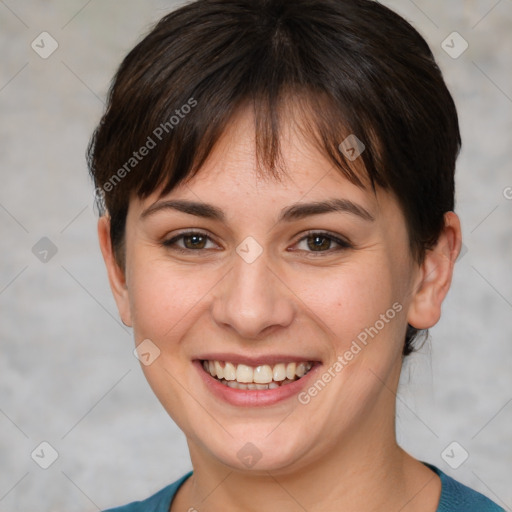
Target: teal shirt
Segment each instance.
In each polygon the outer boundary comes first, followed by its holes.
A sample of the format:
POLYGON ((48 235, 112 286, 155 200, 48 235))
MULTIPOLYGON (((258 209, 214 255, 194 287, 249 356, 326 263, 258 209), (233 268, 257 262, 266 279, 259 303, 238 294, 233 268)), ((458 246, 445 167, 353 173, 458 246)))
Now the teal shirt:
MULTIPOLYGON (((483 495, 473 490, 451 478, 436 467, 429 464, 425 464, 431 469, 440 477, 442 485, 440 500, 437 512, 505 512, 505 510, 483 495)), ((146 500, 134 502, 130 504, 116 508, 103 511, 106 512, 168 512, 173 498, 181 485, 193 472, 191 471, 178 480, 164 488, 146 500)))

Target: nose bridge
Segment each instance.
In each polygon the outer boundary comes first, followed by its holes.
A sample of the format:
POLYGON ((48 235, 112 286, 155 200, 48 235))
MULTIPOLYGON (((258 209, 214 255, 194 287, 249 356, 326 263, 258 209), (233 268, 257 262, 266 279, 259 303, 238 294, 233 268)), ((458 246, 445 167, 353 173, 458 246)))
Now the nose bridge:
POLYGON ((268 259, 262 247, 253 240, 245 240, 237 248, 232 270, 223 282, 221 289, 216 296, 212 311, 214 319, 219 325, 229 326, 238 332, 240 337, 249 338, 258 338, 262 332, 273 326, 287 326, 292 321, 294 309, 292 299, 286 288, 270 267, 268 259))

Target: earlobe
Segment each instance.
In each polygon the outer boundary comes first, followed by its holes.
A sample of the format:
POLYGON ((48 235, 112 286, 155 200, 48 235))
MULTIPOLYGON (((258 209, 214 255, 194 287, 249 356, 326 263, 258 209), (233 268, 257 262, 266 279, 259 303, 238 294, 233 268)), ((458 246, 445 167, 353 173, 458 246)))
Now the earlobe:
POLYGON ((109 281, 112 292, 117 305, 122 322, 127 326, 132 326, 128 289, 125 277, 125 273, 116 260, 112 246, 110 236, 110 218, 107 216, 102 216, 98 221, 98 235, 100 247, 106 267, 109 281))
POLYGON ((460 221, 457 215, 453 212, 447 212, 444 217, 445 223, 443 230, 436 244, 432 249, 427 251, 425 258, 419 270, 418 280, 413 290, 413 296, 408 313, 408 323, 418 329, 427 329, 433 326, 439 321, 441 314, 441 305, 449 290, 453 274, 454 264, 460 252, 462 241, 460 221))

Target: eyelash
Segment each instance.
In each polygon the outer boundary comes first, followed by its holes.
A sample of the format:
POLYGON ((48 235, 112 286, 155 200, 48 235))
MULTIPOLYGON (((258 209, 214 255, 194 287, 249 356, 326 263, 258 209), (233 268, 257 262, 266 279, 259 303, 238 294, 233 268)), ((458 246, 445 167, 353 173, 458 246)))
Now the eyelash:
MULTIPOLYGON (((307 233, 295 243, 295 245, 311 237, 317 237, 324 238, 336 243, 340 246, 339 249, 323 251, 302 251, 308 253, 314 257, 321 256, 348 249, 353 247, 348 241, 341 239, 327 232, 312 231, 307 233)), ((186 237, 195 236, 201 236, 211 240, 211 237, 205 233, 198 231, 186 231, 168 240, 163 241, 162 244, 165 248, 184 254, 188 254, 196 252, 201 252, 207 249, 189 249, 176 246, 177 241, 186 237)))

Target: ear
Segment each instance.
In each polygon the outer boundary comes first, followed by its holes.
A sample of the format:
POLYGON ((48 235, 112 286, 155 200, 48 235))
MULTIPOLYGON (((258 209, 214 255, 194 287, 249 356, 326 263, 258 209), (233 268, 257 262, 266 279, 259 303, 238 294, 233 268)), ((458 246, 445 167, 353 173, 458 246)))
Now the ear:
POLYGON ((131 327, 132 324, 128 291, 125 277, 125 273, 120 267, 115 258, 110 237, 110 218, 106 216, 101 216, 98 222, 98 231, 99 243, 107 271, 110 285, 114 298, 116 302, 121 319, 124 324, 131 327))
POLYGON ((455 262, 460 252, 462 241, 460 221, 457 215, 453 212, 446 212, 444 218, 444 228, 436 244, 432 249, 427 251, 424 261, 420 267, 419 274, 413 293, 413 298, 408 313, 408 323, 418 329, 427 329, 433 326, 439 321, 441 314, 441 305, 450 287, 455 262))

